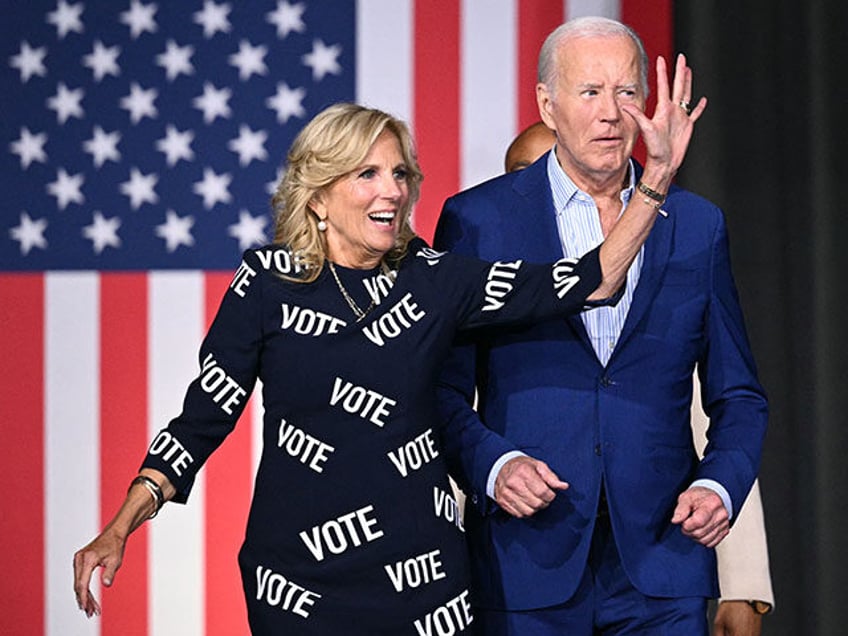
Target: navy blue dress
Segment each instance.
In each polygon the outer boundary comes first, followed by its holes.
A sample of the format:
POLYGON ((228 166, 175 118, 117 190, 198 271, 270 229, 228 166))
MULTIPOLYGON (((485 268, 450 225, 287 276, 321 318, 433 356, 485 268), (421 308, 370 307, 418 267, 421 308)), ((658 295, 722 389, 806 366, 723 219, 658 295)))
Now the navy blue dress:
POLYGON ((601 278, 597 249, 576 262, 564 260, 547 266, 518 262, 494 264, 437 252, 416 238, 396 271, 336 269, 341 285, 367 315, 359 322, 326 265, 316 281, 306 284, 284 278, 301 274, 289 251, 280 245, 247 251, 200 350, 200 374, 188 388, 183 411, 153 440, 142 466, 162 471, 177 488, 176 502, 186 502, 197 471, 233 428, 257 379, 261 379, 264 408, 263 446, 245 538, 239 557, 252 634, 434 635, 467 631, 471 622, 467 555, 462 523, 439 446, 435 394, 436 374, 457 332, 482 327, 542 320, 581 309, 601 278))

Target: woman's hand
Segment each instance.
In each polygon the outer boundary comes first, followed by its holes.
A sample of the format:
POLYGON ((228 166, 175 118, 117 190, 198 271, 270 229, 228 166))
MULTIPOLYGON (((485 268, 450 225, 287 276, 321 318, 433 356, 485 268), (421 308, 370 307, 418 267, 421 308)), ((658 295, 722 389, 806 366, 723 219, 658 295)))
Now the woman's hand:
POLYGON ((90 590, 90 581, 95 570, 100 567, 104 569, 101 578, 103 586, 108 587, 112 585, 117 571, 121 567, 127 537, 117 532, 111 527, 107 527, 102 533, 86 546, 75 553, 73 561, 74 573, 74 589, 78 606, 88 617, 101 614, 101 606, 90 590))

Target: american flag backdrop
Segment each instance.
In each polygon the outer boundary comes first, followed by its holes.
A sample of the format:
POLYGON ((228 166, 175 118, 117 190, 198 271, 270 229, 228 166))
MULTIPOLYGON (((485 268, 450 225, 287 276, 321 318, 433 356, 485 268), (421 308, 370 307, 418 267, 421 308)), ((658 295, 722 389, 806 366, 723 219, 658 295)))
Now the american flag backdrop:
POLYGON ((184 388, 198 371, 197 348, 244 248, 266 241, 273 233, 268 201, 292 138, 312 115, 333 101, 356 100, 394 113, 412 124, 425 177, 422 198, 413 216, 417 231, 429 240, 444 197, 501 172, 504 150, 516 132, 537 118, 534 94, 536 55, 546 34, 565 19, 591 13, 620 18, 643 34, 651 57, 672 52, 671 0, 110 0, 1 0, 0 13, 0 391, 3 512, 0 516, 0 635, 231 635, 248 633, 235 557, 244 529, 260 435, 261 404, 252 400, 235 432, 206 466, 187 506, 170 505, 133 535, 113 589, 94 591, 103 601, 103 616, 88 621, 76 607, 72 589, 72 554, 100 530, 117 509, 154 433, 180 410, 184 388))

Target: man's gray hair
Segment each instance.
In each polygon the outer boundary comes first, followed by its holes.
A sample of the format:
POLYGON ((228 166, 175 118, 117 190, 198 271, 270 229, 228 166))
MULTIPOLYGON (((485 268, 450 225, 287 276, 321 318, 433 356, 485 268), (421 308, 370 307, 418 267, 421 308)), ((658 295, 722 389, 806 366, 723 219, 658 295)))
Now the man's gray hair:
POLYGON ((538 66, 538 81, 546 85, 551 92, 555 92, 556 78, 556 52, 565 41, 581 37, 605 37, 622 36, 629 37, 637 47, 640 81, 641 87, 645 97, 649 94, 648 81, 648 58, 643 43, 637 33, 630 27, 618 21, 603 17, 591 16, 572 19, 556 28, 546 39, 540 50, 538 66))

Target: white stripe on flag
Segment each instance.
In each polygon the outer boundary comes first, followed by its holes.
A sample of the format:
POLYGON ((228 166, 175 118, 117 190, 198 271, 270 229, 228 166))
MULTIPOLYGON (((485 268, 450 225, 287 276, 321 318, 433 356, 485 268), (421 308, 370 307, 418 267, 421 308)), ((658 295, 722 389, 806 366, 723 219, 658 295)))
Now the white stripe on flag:
POLYGON ((460 188, 466 188, 502 173, 504 152, 515 135, 517 124, 516 71, 517 59, 516 0, 466 0, 463 4, 461 24, 461 163, 460 188))
POLYGON ((602 16, 618 20, 620 19, 621 11, 621 4, 620 0, 566 0, 566 4, 565 20, 586 16, 602 16))
MULTIPOLYGON (((176 634, 183 636, 203 636, 205 624, 204 591, 204 518, 203 475, 201 471, 193 490, 189 505, 169 504, 167 510, 150 525, 149 588, 150 599, 149 620, 152 636, 176 634)), ((204 315, 203 274, 195 272, 155 272, 150 275, 150 302, 149 313, 150 335, 150 416, 149 435, 150 439, 176 415, 180 413, 186 388, 199 371, 197 350, 203 336, 204 315)))
MULTIPOLYGON (((74 602, 71 561, 73 553, 100 531, 99 444, 99 296, 98 275, 93 273, 48 273, 45 284, 45 511, 46 568, 45 577, 46 633, 51 636, 72 634, 99 634, 99 621, 86 619, 74 602)), ((99 571, 90 587, 99 598, 99 571)))
POLYGON ((357 3, 356 99, 360 103, 383 110, 400 118, 412 126, 413 106, 413 13, 412 0, 369 0, 357 3))

